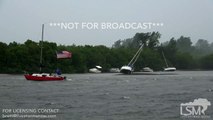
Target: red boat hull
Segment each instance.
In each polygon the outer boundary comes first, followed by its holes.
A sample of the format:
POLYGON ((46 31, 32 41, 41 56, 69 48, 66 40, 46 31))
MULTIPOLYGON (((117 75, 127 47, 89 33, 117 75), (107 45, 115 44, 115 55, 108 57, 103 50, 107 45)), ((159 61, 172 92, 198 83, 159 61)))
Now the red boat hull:
POLYGON ((27 80, 40 81, 58 81, 66 79, 65 78, 61 76, 33 76, 29 74, 25 75, 24 75, 27 80))

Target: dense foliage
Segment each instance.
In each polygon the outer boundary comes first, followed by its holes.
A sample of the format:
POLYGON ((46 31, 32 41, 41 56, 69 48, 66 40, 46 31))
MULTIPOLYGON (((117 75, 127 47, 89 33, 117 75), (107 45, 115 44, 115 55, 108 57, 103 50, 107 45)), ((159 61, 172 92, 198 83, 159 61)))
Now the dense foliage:
MULTIPOLYGON (((60 68, 64 73, 83 73, 88 72, 88 69, 98 65, 102 66, 104 72, 108 72, 109 68, 119 68, 124 65, 128 64, 128 63, 134 55, 138 49, 140 45, 143 45, 143 50, 138 60, 135 64, 135 69, 140 70, 144 67, 149 67, 155 70, 162 70, 163 67, 166 67, 162 53, 164 54, 169 66, 175 66, 178 70, 205 69, 213 69, 213 43, 209 44, 207 40, 199 39, 195 45, 192 45, 191 38, 182 36, 177 39, 173 38, 167 42, 161 43, 159 41, 161 34, 157 32, 149 32, 147 33, 136 33, 134 37, 129 39, 121 40, 116 41, 111 48, 102 45, 96 46, 88 46, 90 45, 80 46, 73 45, 69 46, 61 45, 57 46, 57 44, 52 42, 44 41, 43 44, 43 72, 54 72, 56 68, 60 68), (72 59, 56 59, 56 52, 61 50, 66 50, 72 52, 72 59)), ((41 42, 35 42, 31 40, 27 40, 26 42, 22 44, 14 42, 7 44, 0 41, 0 73, 22 73, 26 71, 29 72, 39 72, 39 60, 40 56, 41 42)))

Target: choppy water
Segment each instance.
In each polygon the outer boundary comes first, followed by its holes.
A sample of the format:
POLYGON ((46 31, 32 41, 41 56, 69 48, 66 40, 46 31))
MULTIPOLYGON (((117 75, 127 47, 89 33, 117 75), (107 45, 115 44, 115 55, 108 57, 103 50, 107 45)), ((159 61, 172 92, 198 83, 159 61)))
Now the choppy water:
MULTIPOLYGON (((65 75, 71 80, 65 81, 50 81, 44 82, 28 81, 21 75, 6 75, 4 74, 0 75, 0 105, 1 111, 6 108, 11 109, 37 109, 42 108, 59 109, 59 113, 56 113, 57 117, 53 119, 62 120, 178 120, 183 119, 180 114, 180 104, 182 103, 193 102, 194 99, 201 98, 207 99, 213 104, 213 71, 199 71, 183 72, 177 71, 176 74, 170 75, 130 75, 108 74, 71 74, 65 75)), ((213 105, 210 105, 205 113, 211 118, 208 119, 213 119, 213 105)), ((186 120, 190 118, 183 118, 186 120)))

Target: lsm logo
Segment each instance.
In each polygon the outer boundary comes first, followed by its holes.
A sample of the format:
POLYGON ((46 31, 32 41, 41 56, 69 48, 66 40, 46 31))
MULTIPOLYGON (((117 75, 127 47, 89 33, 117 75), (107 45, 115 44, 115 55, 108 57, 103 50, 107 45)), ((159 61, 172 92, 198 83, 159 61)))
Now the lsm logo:
POLYGON ((182 117, 189 118, 209 118, 211 117, 205 114, 205 113, 208 108, 208 106, 211 106, 210 100, 209 102, 207 99, 201 98, 197 98, 199 99, 195 99, 193 102, 185 103, 181 103, 180 106, 180 114, 182 117))

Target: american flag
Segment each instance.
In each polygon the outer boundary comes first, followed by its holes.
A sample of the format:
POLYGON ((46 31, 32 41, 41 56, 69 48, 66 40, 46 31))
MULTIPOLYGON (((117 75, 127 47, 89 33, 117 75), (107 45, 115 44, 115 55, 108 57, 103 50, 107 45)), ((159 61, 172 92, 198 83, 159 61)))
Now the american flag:
POLYGON ((57 55, 57 59, 71 58, 72 55, 71 52, 65 51, 61 51, 56 53, 57 55))

